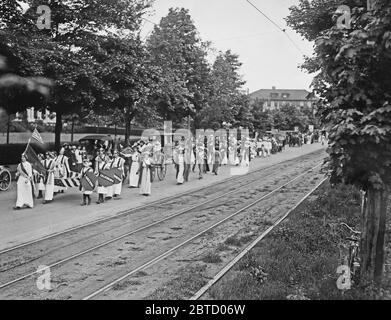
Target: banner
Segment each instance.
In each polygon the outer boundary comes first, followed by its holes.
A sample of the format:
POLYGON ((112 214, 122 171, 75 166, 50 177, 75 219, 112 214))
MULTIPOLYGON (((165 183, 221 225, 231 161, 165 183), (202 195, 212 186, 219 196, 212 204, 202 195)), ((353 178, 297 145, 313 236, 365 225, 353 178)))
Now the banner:
POLYGON ((81 185, 85 191, 93 191, 95 187, 97 179, 97 176, 91 171, 90 171, 86 173, 80 180, 81 185))
POLYGON ((32 168, 40 174, 45 175, 46 173, 46 171, 44 167, 34 150, 31 146, 32 145, 28 144, 26 149, 24 152, 27 158, 27 161, 31 164, 32 168))
POLYGON ((98 179, 98 184, 104 187, 109 187, 117 183, 118 183, 116 177, 115 179, 115 174, 114 169, 109 169, 104 170, 102 170, 99 172, 98 179))
POLYGON ((54 181, 54 185, 57 186, 62 187, 75 188, 80 186, 80 179, 78 178, 55 178, 54 181))
POLYGON ((69 177, 65 178, 55 178, 54 180, 54 184, 55 186, 72 188, 74 187, 78 187, 80 186, 80 182, 79 173, 75 172, 71 172, 69 177))

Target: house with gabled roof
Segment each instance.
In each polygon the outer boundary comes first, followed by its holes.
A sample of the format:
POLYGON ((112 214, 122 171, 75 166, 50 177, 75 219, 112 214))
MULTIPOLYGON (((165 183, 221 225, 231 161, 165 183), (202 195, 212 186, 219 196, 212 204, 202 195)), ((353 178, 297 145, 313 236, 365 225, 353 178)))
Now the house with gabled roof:
POLYGON ((270 89, 261 89, 254 92, 249 95, 252 102, 258 101, 263 103, 263 110, 274 110, 279 108, 284 105, 292 105, 298 108, 306 107, 313 110, 315 106, 316 98, 313 94, 306 90, 302 89, 277 89, 275 86, 270 89))

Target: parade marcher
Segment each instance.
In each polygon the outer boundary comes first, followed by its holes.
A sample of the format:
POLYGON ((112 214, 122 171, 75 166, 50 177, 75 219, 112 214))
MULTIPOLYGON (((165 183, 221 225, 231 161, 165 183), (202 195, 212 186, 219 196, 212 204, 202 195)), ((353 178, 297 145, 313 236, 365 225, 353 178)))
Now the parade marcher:
POLYGON ((231 134, 229 138, 228 155, 228 159, 229 165, 236 165, 237 153, 237 139, 231 134))
POLYGON ((80 170, 77 165, 77 159, 76 155, 77 147, 74 145, 69 148, 70 152, 69 151, 69 156, 67 155, 65 155, 69 157, 69 161, 70 171, 75 172, 80 172, 80 170))
MULTIPOLYGON (((95 174, 98 175, 100 171, 105 169, 109 159, 108 158, 105 153, 105 151, 102 147, 99 151, 99 155, 96 157, 95 162, 95 174)), ((105 199, 105 195, 107 194, 107 188, 102 185, 98 182, 97 193, 98 191, 98 199, 97 204, 99 204, 104 203, 105 199)))
MULTIPOLYGON (((106 150, 106 163, 103 169, 110 169, 112 168, 111 163, 112 165, 112 157, 111 152, 106 150)), ((107 187, 106 186, 107 192, 105 196, 105 200, 110 200, 113 198, 114 192, 114 185, 111 185, 107 187)))
POLYGON ((221 164, 221 155, 218 147, 214 150, 214 154, 213 156, 214 158, 213 169, 212 173, 215 173, 213 174, 218 175, 218 170, 221 164))
MULTIPOLYGON (((55 172, 55 178, 65 178, 69 177, 71 171, 69 165, 69 159, 65 154, 65 149, 64 147, 60 150, 59 154, 56 159, 57 166, 57 170, 55 172)), ((54 193, 58 192, 63 193, 66 189, 67 191, 67 187, 63 187, 55 186, 54 193)))
POLYGON ((203 179, 204 165, 204 161, 205 157, 204 153, 205 153, 204 143, 202 142, 198 142, 195 147, 195 156, 196 164, 198 165, 199 173, 199 178, 200 180, 203 179))
POLYGON ((250 138, 247 137, 244 142, 244 146, 242 152, 242 158, 241 165, 249 166, 250 160, 250 138))
POLYGON ((116 200, 120 197, 122 190, 122 182, 124 178, 125 174, 125 170, 124 165, 125 165, 125 161, 121 156, 120 158, 118 150, 115 150, 113 154, 113 159, 112 159, 110 167, 113 168, 118 168, 121 172, 122 174, 121 179, 122 177, 121 182, 118 183, 113 185, 112 190, 113 196, 116 200))
MULTIPOLYGON (((90 172, 94 173, 93 172, 95 171, 91 168, 91 164, 90 161, 88 159, 84 159, 83 162, 83 168, 82 168, 80 173, 81 177, 82 178, 90 172)), ((83 195, 83 199, 82 206, 89 205, 91 204, 91 197, 92 191, 85 190, 80 184, 80 189, 83 195)))
POLYGON ((152 178, 151 163, 152 164, 151 160, 151 156, 149 148, 145 149, 144 149, 143 153, 141 156, 141 162, 139 176, 139 180, 140 194, 144 196, 150 196, 151 194, 152 178))
POLYGON ((224 165, 228 165, 228 150, 227 141, 226 137, 222 139, 220 148, 221 160, 221 164, 224 165))
POLYGON ((43 163, 43 165, 46 171, 45 186, 45 191, 44 204, 51 202, 53 200, 54 190, 54 181, 55 169, 56 165, 55 161, 50 153, 51 152, 46 152, 46 158, 43 163))
POLYGON ((133 152, 131 158, 131 162, 129 174, 129 187, 132 188, 137 188, 138 186, 139 177, 140 161, 140 155, 137 149, 135 148, 133 148, 133 152))
POLYGON ((177 184, 183 184, 184 182, 184 150, 183 146, 178 141, 175 142, 175 147, 173 151, 173 160, 175 164, 176 172, 176 176, 177 184))
POLYGON ((33 196, 34 188, 32 180, 33 180, 33 170, 31 164, 27 160, 26 154, 22 154, 21 159, 21 163, 18 165, 16 174, 17 178, 17 196, 16 205, 14 209, 18 210, 25 206, 30 207, 28 208, 33 208, 34 205, 33 200, 33 196))
MULTIPOLYGON (((42 199, 45 189, 45 178, 44 174, 42 174, 34 170, 33 169, 33 174, 36 179, 36 183, 38 191, 38 194, 37 199, 42 199)), ((38 154, 38 157, 42 165, 44 162, 44 157, 42 154, 38 154)))
POLYGON ((237 143, 236 150, 237 155, 234 161, 235 166, 240 166, 238 165, 242 163, 242 161, 241 143, 240 139, 237 143))
POLYGON ((83 154, 81 146, 79 146, 74 150, 76 161, 76 171, 79 172, 80 172, 83 167, 83 154))
POLYGON ((184 181, 187 182, 188 182, 191 169, 191 165, 195 163, 195 160, 193 150, 193 146, 190 140, 188 140, 185 142, 184 149, 184 181))

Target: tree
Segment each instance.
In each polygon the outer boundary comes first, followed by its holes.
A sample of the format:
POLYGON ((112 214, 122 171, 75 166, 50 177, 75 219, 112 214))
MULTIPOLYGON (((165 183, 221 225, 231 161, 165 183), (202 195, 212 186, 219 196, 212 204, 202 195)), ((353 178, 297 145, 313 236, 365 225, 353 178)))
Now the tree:
POLYGON ((330 139, 328 165, 330 172, 331 183, 339 183, 354 184, 364 191, 362 218, 361 261, 362 276, 378 283, 381 281, 384 261, 384 242, 388 194, 391 183, 391 107, 390 103, 391 81, 391 36, 390 28, 391 22, 391 4, 387 1, 377 0, 372 11, 367 11, 367 1, 326 1, 314 0, 310 2, 301 0, 299 5, 291 9, 291 15, 287 18, 289 25, 309 40, 315 40, 315 56, 307 59, 303 67, 310 72, 317 72, 313 82, 314 89, 320 98, 320 112, 323 122, 330 129, 330 139), (335 24, 336 18, 334 14, 338 4, 347 4, 351 6, 352 15, 351 22, 351 29, 342 29, 335 24), (317 24, 318 20, 326 23, 317 24))
POLYGON ((48 79, 37 77, 22 77, 15 74, 11 73, 7 66, 5 58, 0 55, 0 108, 6 111, 7 115, 7 144, 9 144, 9 139, 11 119, 11 115, 24 110, 27 105, 38 108, 44 104, 49 95, 52 82, 48 79))
POLYGON ((242 79, 239 70, 242 64, 237 55, 229 51, 219 53, 214 62, 211 70, 210 81, 211 88, 208 99, 208 103, 198 116, 203 120, 199 122, 204 128, 215 126, 222 129, 223 123, 234 125, 241 125, 247 127, 252 127, 252 116, 250 112, 250 102, 247 96, 242 92, 242 88, 245 83, 242 79))
POLYGON ((63 116, 77 112, 81 108, 103 108, 105 102, 112 102, 118 98, 118 93, 113 92, 112 88, 104 78, 106 65, 98 58, 102 47, 108 38, 126 40, 133 37, 139 28, 142 14, 150 7, 150 1, 144 0, 104 0, 100 1, 90 0, 76 0, 72 1, 62 0, 50 1, 28 0, 29 8, 24 15, 19 14, 18 18, 8 19, 3 23, 6 36, 6 47, 20 50, 10 50, 10 56, 16 61, 15 66, 21 69, 23 75, 36 74, 51 78, 55 81, 52 98, 47 107, 53 112, 56 112, 55 141, 56 147, 59 148, 63 116), (40 30, 36 27, 37 15, 37 5, 48 4, 52 11, 50 30, 40 30), (32 59, 17 59, 20 52, 25 55, 30 54, 32 59))
POLYGON ((264 100, 256 98, 251 104, 251 111, 253 115, 253 123, 254 129, 258 131, 265 132, 272 129, 275 126, 272 112, 269 110, 264 110, 264 100))
POLYGON ((207 51, 206 53, 207 44, 202 42, 198 35, 198 32, 189 14, 188 10, 181 8, 171 8, 167 16, 162 18, 159 24, 155 26, 153 32, 146 42, 151 55, 151 62, 160 70, 161 82, 157 91, 153 94, 152 101, 157 106, 162 117, 174 121, 174 123, 180 123, 187 116, 193 116, 196 127, 199 121, 199 113, 205 106, 207 102, 209 87, 209 66, 206 59, 207 51))

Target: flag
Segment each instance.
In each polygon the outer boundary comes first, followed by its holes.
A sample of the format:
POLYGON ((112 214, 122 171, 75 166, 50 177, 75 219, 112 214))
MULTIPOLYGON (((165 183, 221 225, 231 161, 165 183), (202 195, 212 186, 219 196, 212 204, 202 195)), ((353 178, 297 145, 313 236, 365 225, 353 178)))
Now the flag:
POLYGON ((37 141, 42 144, 44 144, 44 142, 41 136, 36 128, 35 128, 32 134, 32 139, 36 140, 37 141))
POLYGON ((120 152, 122 156, 123 155, 125 158, 129 158, 131 157, 133 152, 132 153, 132 148, 128 147, 124 149, 120 152))
POLYGON ((45 168, 44 167, 34 150, 29 143, 24 153, 25 157, 26 155, 27 160, 32 166, 32 168, 41 174, 45 174, 46 172, 45 168))

